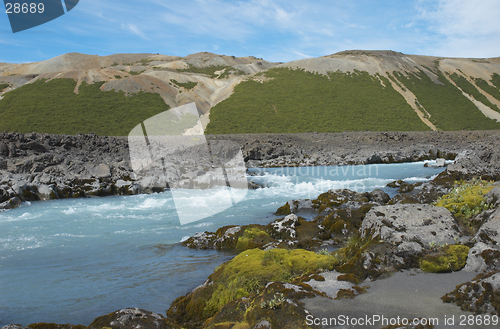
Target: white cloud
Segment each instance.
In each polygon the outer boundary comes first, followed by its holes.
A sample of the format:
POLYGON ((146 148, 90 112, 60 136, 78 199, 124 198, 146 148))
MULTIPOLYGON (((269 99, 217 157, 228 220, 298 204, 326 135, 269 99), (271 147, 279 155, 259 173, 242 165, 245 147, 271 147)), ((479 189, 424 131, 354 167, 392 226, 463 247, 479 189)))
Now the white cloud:
POLYGON ((293 53, 303 58, 311 58, 312 56, 304 54, 295 50, 292 50, 293 53))
POLYGON ((301 13, 300 9, 294 5, 284 1, 250 0, 252 1, 231 2, 219 0, 211 0, 203 1, 197 0, 195 6, 191 1, 171 3, 162 1, 155 1, 156 4, 163 7, 166 10, 161 14, 163 22, 170 25, 176 25, 195 34, 201 34, 210 33, 211 37, 223 39, 239 39, 248 37, 253 35, 257 32, 256 29, 263 28, 274 32, 277 29, 289 31, 299 24, 301 13))
POLYGON ((429 33, 432 40, 430 44, 424 47, 434 52, 435 55, 460 57, 493 57, 500 56, 500 1, 496 0, 481 0, 481 2, 465 0, 440 0, 436 3, 431 3, 427 0, 421 0, 418 5, 419 15, 420 19, 427 24, 426 28, 429 33))
POLYGON ((132 24, 128 23, 130 24, 121 24, 122 29, 129 31, 139 36, 144 39, 148 39, 145 35, 136 25, 132 24))
POLYGON ((430 25, 439 33, 448 36, 454 36, 471 37, 492 34, 497 35, 500 31, 500 2, 497 0, 481 0, 480 2, 467 0, 439 0, 436 10, 428 10, 422 9, 422 17, 428 19, 430 25))

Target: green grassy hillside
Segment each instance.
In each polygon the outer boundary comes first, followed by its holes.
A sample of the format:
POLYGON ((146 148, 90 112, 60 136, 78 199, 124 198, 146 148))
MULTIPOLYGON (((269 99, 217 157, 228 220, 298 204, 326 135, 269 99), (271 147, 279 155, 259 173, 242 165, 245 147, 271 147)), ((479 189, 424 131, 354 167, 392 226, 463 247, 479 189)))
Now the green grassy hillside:
POLYGON ((17 132, 38 132, 58 134, 72 134, 93 132, 99 135, 117 135, 126 136, 132 128, 146 119, 161 112, 168 110, 169 108, 158 94, 141 92, 127 97, 123 92, 103 91, 99 89, 104 82, 89 85, 84 82, 79 88, 79 95, 73 92, 77 82, 71 79, 55 79, 47 82, 41 80, 23 86, 4 95, 4 99, 0 100, 0 112, 2 118, 0 122, 0 131, 17 132))
MULTIPOLYGON (((409 74, 406 76, 398 72, 392 72, 403 85, 414 93, 420 103, 431 115, 430 121, 440 130, 487 130, 500 129, 500 124, 495 121, 484 116, 476 106, 461 93, 461 91, 451 84, 443 75, 440 71, 436 71, 440 84, 435 83, 423 72, 416 74, 409 74)), ((459 87, 465 87, 464 92, 470 93, 474 96, 482 96, 472 85, 463 78, 455 74, 450 77, 458 83, 459 87)))
POLYGON ((327 76, 304 71, 284 68, 274 68, 265 72, 264 76, 272 79, 263 83, 251 80, 243 82, 237 86, 231 96, 211 109, 209 123, 206 133, 211 134, 240 133, 287 133, 310 132, 331 132, 363 130, 377 131, 392 130, 430 130, 418 117, 402 96, 393 89, 388 79, 382 76, 374 77, 365 72, 356 72, 349 74, 337 72, 331 73, 327 76))
MULTIPOLYGON (((469 98, 474 98, 500 114, 500 107, 495 99, 500 101, 500 75, 493 73, 489 79, 484 70, 495 72, 499 68, 488 62, 491 67, 479 67, 474 71, 475 60, 448 61, 447 72, 442 71, 438 60, 415 57, 416 62, 408 62, 404 54, 389 52, 363 53, 355 60, 349 57, 343 65, 352 61, 352 67, 364 67, 371 71, 382 60, 391 71, 373 75, 365 71, 317 73, 283 67, 266 69, 270 64, 263 65, 259 74, 246 76, 247 80, 236 85, 232 94, 225 100, 210 108, 214 96, 223 98, 237 81, 232 78, 245 73, 229 65, 203 66, 205 58, 196 59, 199 63, 183 70, 162 68, 163 72, 155 77, 172 87, 160 97, 156 80, 148 80, 154 92, 131 94, 136 82, 125 76, 110 74, 122 80, 120 85, 130 88, 128 96, 123 92, 101 91, 102 82, 89 85, 84 83, 80 86, 78 95, 73 92, 77 82, 70 79, 57 79, 32 82, 2 95, 0 102, 0 131, 70 134, 93 132, 102 135, 128 135, 131 129, 144 120, 169 109, 162 97, 167 97, 168 104, 181 104, 196 101, 204 112, 210 110, 210 120, 206 134, 325 132, 360 131, 421 131, 433 129, 444 130, 500 130, 500 123, 485 116, 469 98), (417 98, 416 106, 434 126, 425 124, 406 100, 414 98, 409 91, 417 98), (426 74, 428 69, 438 76, 432 79, 426 74)), ((336 58, 322 59, 300 64, 304 67, 316 67, 324 72, 329 65, 337 65, 336 58)), ((138 62, 147 66, 151 61, 153 72, 158 61, 144 59, 138 62)), ((2 82, 0 90, 10 86, 2 82)), ((496 113, 492 111, 489 116, 495 117, 496 113)))
POLYGON ((488 82, 483 79, 479 78, 474 78, 474 81, 479 88, 480 88, 498 100, 500 100, 500 75, 499 75, 495 73, 492 77, 491 82, 493 85, 488 84, 488 82))

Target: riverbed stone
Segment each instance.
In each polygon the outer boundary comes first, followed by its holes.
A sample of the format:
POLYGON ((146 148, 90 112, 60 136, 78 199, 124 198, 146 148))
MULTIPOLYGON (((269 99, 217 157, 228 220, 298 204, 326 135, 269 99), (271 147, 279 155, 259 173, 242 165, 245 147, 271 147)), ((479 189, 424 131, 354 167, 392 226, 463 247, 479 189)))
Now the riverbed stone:
POLYGON ((22 203, 22 202, 18 197, 14 197, 2 203, 0 203, 0 210, 6 210, 13 209, 19 207, 22 203))
POLYGON ((500 186, 496 186, 484 196, 485 203, 494 205, 492 206, 494 207, 496 207, 500 206, 500 186))
POLYGON ((318 275, 324 280, 318 280, 312 279, 307 282, 312 288, 323 293, 327 296, 333 299, 337 298, 338 293, 342 290, 347 290, 351 289, 354 285, 354 283, 348 281, 342 280, 337 279, 345 274, 334 271, 326 271, 318 275))
POLYGON ((378 239, 393 244, 398 245, 404 242, 416 242, 428 249, 433 244, 453 244, 459 238, 460 234, 457 222, 450 212, 446 208, 429 205, 411 204, 399 204, 395 205, 381 206, 374 207, 367 213, 361 227, 361 231, 362 237, 372 236, 373 239, 378 239))
POLYGON ((500 154, 498 151, 498 145, 493 143, 489 145, 482 145, 478 146, 473 150, 469 149, 463 151, 458 154, 454 162, 448 166, 447 171, 453 174, 457 174, 462 178, 471 178, 475 176, 480 176, 491 179, 498 179, 500 176, 500 154))
MULTIPOLYGON (((496 269, 496 261, 493 259, 489 259, 489 255, 493 253, 500 255, 500 251, 499 251, 484 243, 478 242, 470 249, 467 257, 467 261, 466 266, 461 270, 468 272, 481 272, 490 271, 496 269)), ((500 259, 497 260, 500 262, 500 259)))
POLYGON ((500 250, 500 208, 497 208, 481 226, 474 237, 474 240, 478 242, 482 242, 488 245, 492 248, 500 250))
POLYGON ((97 318, 86 328, 91 329, 100 329, 104 327, 109 327, 113 329, 123 329, 136 328, 145 329, 169 329, 180 328, 178 326, 167 319, 162 315, 152 312, 137 308, 125 308, 97 318))
POLYGON ((370 201, 377 202, 375 203, 383 204, 387 203, 390 199, 390 196, 382 190, 380 189, 376 189, 369 193, 369 197, 370 201))
POLYGON ((459 286, 453 291, 442 297, 443 301, 447 303, 456 303, 462 310, 479 314, 483 314, 500 315, 500 271, 493 271, 488 273, 479 275, 472 280, 459 286))

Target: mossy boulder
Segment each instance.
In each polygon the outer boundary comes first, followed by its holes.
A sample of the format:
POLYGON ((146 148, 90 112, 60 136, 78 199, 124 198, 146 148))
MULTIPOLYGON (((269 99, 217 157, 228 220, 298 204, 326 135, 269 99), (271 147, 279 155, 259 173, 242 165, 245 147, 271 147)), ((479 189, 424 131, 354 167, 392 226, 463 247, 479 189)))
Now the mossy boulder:
POLYGON ((387 187, 394 188, 399 188, 404 187, 408 185, 410 185, 409 184, 402 180, 397 180, 392 182, 391 182, 386 185, 387 187))
POLYGON ((245 250, 250 249, 259 248, 269 243, 274 241, 267 232, 257 227, 249 227, 244 229, 243 233, 238 238, 236 245, 236 249, 241 250, 245 250))
POLYGON ((369 238, 362 238, 358 235, 348 239, 344 246, 333 253, 335 257, 339 259, 339 264, 334 268, 337 271, 345 275, 340 276, 341 280, 348 281, 357 284, 368 278, 375 279, 381 276, 386 271, 382 265, 385 251, 377 250, 379 243, 374 241, 369 238))
POLYGON ((197 233, 192 237, 181 243, 189 248, 200 249, 213 249, 220 250, 235 249, 238 242, 239 237, 245 230, 240 226, 230 225, 219 228, 216 232, 201 232, 197 233))
POLYGON ((293 200, 289 201, 279 208, 278 209, 275 213, 275 215, 282 216, 286 216, 292 213, 298 214, 302 212, 314 212, 313 205, 312 201, 308 199, 302 199, 298 200, 293 200))
POLYGON ((294 214, 291 214, 281 219, 278 219, 268 225, 270 235, 278 242, 282 245, 288 248, 292 247, 297 248, 301 248, 310 250, 321 245, 322 241, 326 240, 330 238, 330 234, 328 230, 325 230, 324 226, 320 225, 315 221, 308 221, 301 217, 299 217, 294 214))
POLYGON ((338 209, 334 210, 324 218, 321 222, 322 225, 332 233, 337 236, 341 235, 346 236, 350 236, 354 233, 357 233, 361 227, 363 220, 368 212, 375 205, 369 203, 368 204, 364 204, 357 208, 351 209, 338 209))
POLYGON ((208 232, 198 233, 181 243, 189 248, 202 249, 231 250, 244 250, 256 248, 264 249, 270 246, 278 246, 282 248, 301 248, 311 250, 320 246, 323 241, 330 239, 330 232, 321 225, 314 221, 308 221, 293 214, 291 214, 283 218, 278 219, 267 225, 252 224, 243 226, 227 226, 220 228, 215 232, 208 232))
POLYGON ((275 215, 280 216, 286 216, 292 213, 291 210, 289 202, 286 203, 286 204, 277 209, 277 212, 276 210, 275 215))
POLYGON ((470 248, 464 245, 450 245, 440 249, 436 252, 427 255, 423 258, 421 262, 420 267, 423 271, 431 273, 442 273, 455 271, 459 271, 466 265, 467 257, 470 248))
POLYGON ((60 324, 53 323, 35 323, 27 326, 28 328, 37 329, 86 329, 87 327, 83 325, 60 324))
POLYGON ((257 249, 246 250, 231 260, 219 266, 204 284, 185 296, 177 298, 167 312, 168 317, 187 327, 197 327, 216 314, 228 304, 235 300, 250 296, 261 291, 267 283, 276 281, 289 282, 301 275, 323 269, 331 270, 337 263, 337 259, 329 255, 320 255, 313 252, 300 249, 289 250, 276 248, 268 251, 257 249))
POLYGON ((320 194, 317 199, 312 200, 312 207, 316 209, 319 214, 328 209, 337 209, 342 206, 345 208, 357 208, 362 204, 370 202, 370 193, 360 193, 346 189, 341 190, 330 190, 327 192, 320 194))
POLYGON ((306 323, 305 319, 308 314, 302 305, 297 301, 306 296, 310 297, 315 296, 310 287, 303 287, 292 284, 280 282, 274 282, 269 284, 258 293, 253 294, 250 296, 237 299, 227 304, 213 316, 204 323, 203 328, 211 329, 228 328, 246 328, 250 329, 255 328, 263 329, 274 328, 311 328, 306 323))

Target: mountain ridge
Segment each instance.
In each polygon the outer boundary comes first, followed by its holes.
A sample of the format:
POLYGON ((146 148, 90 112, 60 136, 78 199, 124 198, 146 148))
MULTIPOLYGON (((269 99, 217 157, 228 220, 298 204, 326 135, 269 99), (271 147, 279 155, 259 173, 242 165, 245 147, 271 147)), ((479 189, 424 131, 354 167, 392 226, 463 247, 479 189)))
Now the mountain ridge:
MULTIPOLYGON (((241 92, 243 86, 249 86, 248 81, 275 84, 286 79, 271 81, 277 77, 270 77, 277 70, 302 71, 325 76, 330 80, 335 72, 338 79, 342 77, 338 74, 350 76, 365 72, 379 83, 381 89, 390 88, 390 98, 402 97, 420 121, 430 130, 482 129, 479 120, 476 125, 445 124, 443 113, 437 113, 433 102, 424 100, 428 93, 422 90, 428 88, 439 99, 448 97, 451 91, 460 101, 453 106, 466 106, 462 112, 478 120, 480 116, 500 123, 500 57, 475 59, 412 55, 386 50, 349 50, 315 58, 302 59, 284 63, 273 63, 252 56, 238 57, 202 52, 183 57, 157 54, 116 54, 104 56, 68 53, 40 62, 20 64, 0 63, 0 84, 9 86, 0 91, 0 100, 7 93, 40 80, 48 81, 65 78, 77 81, 73 92, 78 95, 81 84, 102 83, 100 91, 121 91, 128 95, 144 92, 158 94, 170 109, 194 101, 203 114, 202 122, 207 126, 212 108, 216 112, 230 101, 232 109, 225 112, 225 116, 238 116, 243 105, 227 100, 237 96, 234 91, 241 92)), ((311 92, 303 97, 305 102, 321 105, 325 103, 322 95, 311 92)), ((210 127, 225 125, 218 114, 217 121, 210 124, 209 131, 229 133, 234 132, 210 127)), ((349 114, 366 110, 357 105, 349 107, 349 114)), ((500 129, 484 120, 485 129, 500 129)), ((379 108, 367 113, 377 119, 377 112, 385 109, 379 108)), ((270 108, 276 112, 275 100, 270 95, 270 108)), ((331 94, 335 97, 357 97, 350 94, 331 94)), ((255 104, 262 95, 250 93, 255 104)), ((339 111, 332 104, 330 111, 339 111)), ((404 109, 399 98, 396 103, 404 109)), ((306 76, 294 77, 299 81, 306 76)), ((383 125, 373 129, 384 129, 383 125)), ((284 98, 294 96, 283 94, 284 98)), ((291 107, 286 102, 284 108, 291 107)), ((352 129, 347 125, 346 130, 352 129)), ((258 131, 263 133, 272 131, 258 131)))

